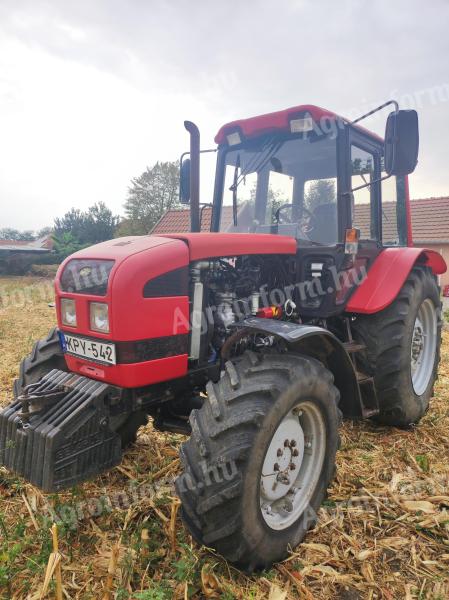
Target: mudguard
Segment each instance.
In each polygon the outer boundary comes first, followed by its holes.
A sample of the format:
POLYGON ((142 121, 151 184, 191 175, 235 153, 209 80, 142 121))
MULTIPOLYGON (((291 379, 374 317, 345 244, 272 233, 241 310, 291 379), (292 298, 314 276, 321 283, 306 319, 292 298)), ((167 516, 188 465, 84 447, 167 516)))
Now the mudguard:
POLYGON ((278 320, 253 317, 249 317, 238 322, 234 326, 238 331, 228 339, 222 349, 222 356, 226 361, 226 351, 232 347, 234 341, 250 330, 282 338, 292 351, 316 358, 326 366, 333 374, 335 384, 339 391, 341 397, 339 406, 345 417, 357 418, 363 416, 364 412, 361 393, 353 363, 341 341, 331 332, 323 328, 316 326, 297 324, 278 320))
POLYGON ((400 248, 386 248, 379 255, 369 270, 366 277, 351 297, 346 307, 346 312, 352 313, 371 314, 382 310, 392 303, 397 296, 409 274, 415 264, 429 267, 435 275, 444 274, 447 269, 446 262, 439 253, 434 250, 410 247, 402 247, 400 248))

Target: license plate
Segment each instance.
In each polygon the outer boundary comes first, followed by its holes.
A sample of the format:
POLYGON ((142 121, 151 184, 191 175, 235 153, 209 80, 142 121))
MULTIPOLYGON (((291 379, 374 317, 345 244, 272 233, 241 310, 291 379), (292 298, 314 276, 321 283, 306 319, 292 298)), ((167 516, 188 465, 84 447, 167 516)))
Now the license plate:
POLYGON ((98 362, 114 365, 116 364, 116 357, 115 344, 111 343, 107 343, 71 335, 65 333, 61 335, 61 340, 63 351, 69 354, 98 362))

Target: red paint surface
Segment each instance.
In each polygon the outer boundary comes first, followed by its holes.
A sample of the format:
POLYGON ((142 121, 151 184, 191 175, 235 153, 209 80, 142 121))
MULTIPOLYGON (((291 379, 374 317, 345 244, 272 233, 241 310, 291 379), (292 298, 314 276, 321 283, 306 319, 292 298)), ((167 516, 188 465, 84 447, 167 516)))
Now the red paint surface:
POLYGON ((395 299, 414 265, 418 262, 430 267, 434 274, 441 274, 447 271, 446 263, 440 254, 432 250, 416 248, 388 248, 383 250, 369 270, 366 278, 351 297, 346 308, 346 312, 369 314, 377 312, 387 307, 395 299))
MULTIPOLYGON (((244 119, 236 120, 228 123, 221 127, 215 138, 215 143, 220 144, 226 142, 226 134, 239 130, 245 138, 254 137, 276 131, 290 131, 290 120, 297 118, 302 113, 308 113, 319 127, 321 119, 334 121, 342 119, 343 121, 347 121, 333 112, 314 105, 301 105, 283 110, 244 119)), ((383 141, 380 137, 362 127, 356 125, 355 127, 360 130, 367 133, 376 139, 383 141)))
MULTIPOLYGON (((189 301, 187 296, 155 298, 143 298, 143 288, 146 282, 168 271, 189 265, 189 248, 183 241, 153 236, 140 236, 113 240, 84 249, 72 255, 59 268, 55 283, 57 299, 56 303, 59 329, 68 333, 116 342, 154 338, 189 333, 189 301), (116 261, 111 271, 106 297, 63 292, 60 287, 59 278, 68 261, 75 258, 107 259, 116 261), (89 306, 92 301, 107 303, 109 307, 110 332, 106 334, 90 330, 89 306), (75 300, 77 315, 77 328, 62 325, 60 311, 60 298, 71 298, 75 300)), ((105 366, 86 360, 66 355, 66 361, 70 370, 90 377, 125 387, 141 386, 182 376, 187 373, 187 355, 183 355, 133 364, 105 366)))
POLYGON ((291 237, 269 234, 222 233, 212 232, 203 232, 201 233, 182 233, 164 234, 163 237, 167 237, 178 240, 184 240, 188 246, 191 261, 198 260, 210 257, 229 257, 250 254, 295 254, 297 249, 297 243, 295 239, 291 237))
POLYGON ((65 356, 67 365, 71 372, 75 372, 88 377, 122 387, 127 388, 140 387, 180 377, 187 373, 187 355, 181 355, 132 364, 106 365, 101 365, 79 358, 66 354, 65 356))

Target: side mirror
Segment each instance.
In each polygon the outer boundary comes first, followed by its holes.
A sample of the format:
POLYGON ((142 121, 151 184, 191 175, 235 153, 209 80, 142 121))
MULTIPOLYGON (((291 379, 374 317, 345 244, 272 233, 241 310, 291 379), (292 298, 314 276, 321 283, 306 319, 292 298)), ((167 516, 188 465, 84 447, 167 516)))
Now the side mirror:
POLYGON ((191 163, 190 159, 187 158, 182 161, 180 169, 180 184, 179 197, 180 203, 185 204, 190 204, 190 183, 191 163))
POLYGON ((384 152, 385 171, 389 175, 403 176, 413 172, 417 164, 419 145, 419 137, 418 116, 416 110, 398 110, 400 111, 390 113, 387 120, 385 133, 384 152))

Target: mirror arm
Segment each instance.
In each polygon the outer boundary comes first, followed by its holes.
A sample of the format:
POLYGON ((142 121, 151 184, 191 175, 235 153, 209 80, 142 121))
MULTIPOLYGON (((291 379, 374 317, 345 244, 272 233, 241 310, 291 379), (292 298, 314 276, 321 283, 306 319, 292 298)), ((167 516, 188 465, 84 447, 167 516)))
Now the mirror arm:
POLYGON ((361 189, 363 189, 372 185, 383 181, 388 179, 393 176, 391 175, 386 175, 386 176, 379 178, 359 186, 352 189, 351 190, 350 192, 346 192, 345 195, 352 193, 361 189))
POLYGON ((349 124, 353 125, 373 114, 392 104, 395 106, 395 112, 399 112, 399 106, 397 101, 395 100, 390 100, 363 115, 359 117, 349 124))

